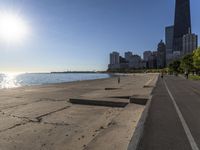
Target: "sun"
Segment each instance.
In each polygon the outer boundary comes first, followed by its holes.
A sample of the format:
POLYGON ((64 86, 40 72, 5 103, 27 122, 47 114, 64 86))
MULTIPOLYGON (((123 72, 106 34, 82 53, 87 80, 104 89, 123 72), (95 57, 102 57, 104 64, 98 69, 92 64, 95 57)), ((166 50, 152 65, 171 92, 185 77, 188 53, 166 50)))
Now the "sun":
POLYGON ((1 41, 10 42, 22 42, 26 37, 28 33, 29 32, 28 27, 26 23, 23 18, 18 15, 6 12, 0 12, 0 39, 1 41))

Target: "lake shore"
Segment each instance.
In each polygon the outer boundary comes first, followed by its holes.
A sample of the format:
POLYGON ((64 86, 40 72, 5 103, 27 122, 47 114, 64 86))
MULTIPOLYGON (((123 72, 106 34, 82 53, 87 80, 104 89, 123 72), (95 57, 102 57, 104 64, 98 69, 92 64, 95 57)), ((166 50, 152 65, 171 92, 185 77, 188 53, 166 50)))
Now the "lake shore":
POLYGON ((0 144, 1 150, 28 150, 26 149, 35 150, 41 149, 44 150, 66 150, 89 149, 93 150, 102 149, 108 150, 112 149, 119 150, 126 150, 134 132, 136 126, 145 107, 145 105, 130 103, 126 97, 135 96, 149 96, 151 93, 157 77, 157 74, 130 74, 119 77, 121 78, 120 85, 117 81, 117 77, 102 79, 64 83, 35 86, 29 86, 11 89, 0 89, 0 144), (85 100, 108 101, 117 102, 122 101, 128 104, 124 107, 118 107, 98 106, 75 104, 69 102, 70 98, 85 100))

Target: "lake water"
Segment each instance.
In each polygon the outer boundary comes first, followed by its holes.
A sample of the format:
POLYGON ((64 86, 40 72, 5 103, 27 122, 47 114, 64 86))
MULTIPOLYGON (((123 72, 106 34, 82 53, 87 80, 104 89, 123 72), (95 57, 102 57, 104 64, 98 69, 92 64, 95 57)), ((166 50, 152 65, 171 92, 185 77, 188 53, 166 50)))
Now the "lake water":
POLYGON ((109 74, 95 73, 33 73, 17 74, 12 73, 8 74, 0 74, 0 88, 12 88, 24 86, 39 85, 49 84, 54 83, 62 83, 74 81, 88 80, 97 79, 109 78, 110 76, 109 74))

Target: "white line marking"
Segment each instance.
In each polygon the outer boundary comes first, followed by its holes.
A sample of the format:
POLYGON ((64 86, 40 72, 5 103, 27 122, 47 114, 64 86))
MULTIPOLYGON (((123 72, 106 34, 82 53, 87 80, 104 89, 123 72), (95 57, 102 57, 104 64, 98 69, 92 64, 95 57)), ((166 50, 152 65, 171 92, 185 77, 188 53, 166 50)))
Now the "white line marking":
POLYGON ((187 124, 183 117, 183 116, 177 104, 176 103, 176 102, 166 83, 165 80, 163 80, 166 88, 174 105, 175 108, 178 115, 183 127, 188 139, 191 146, 192 150, 199 150, 199 149, 193 137, 187 124))

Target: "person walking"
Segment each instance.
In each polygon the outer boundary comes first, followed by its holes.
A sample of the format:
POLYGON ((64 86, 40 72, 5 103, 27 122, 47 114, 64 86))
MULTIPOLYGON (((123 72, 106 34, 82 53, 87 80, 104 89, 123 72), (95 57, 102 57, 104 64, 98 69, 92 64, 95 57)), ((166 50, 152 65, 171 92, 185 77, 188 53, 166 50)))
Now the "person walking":
POLYGON ((118 77, 118 84, 120 84, 120 77, 118 77))
POLYGON ((189 77, 189 73, 187 69, 185 72, 185 78, 188 79, 189 77))
POLYGON ((162 70, 161 75, 162 80, 164 76, 164 72, 162 70))
POLYGON ((187 71, 186 73, 186 79, 190 78, 189 77, 189 73, 187 71))

